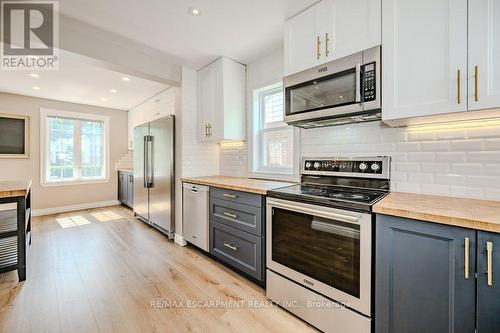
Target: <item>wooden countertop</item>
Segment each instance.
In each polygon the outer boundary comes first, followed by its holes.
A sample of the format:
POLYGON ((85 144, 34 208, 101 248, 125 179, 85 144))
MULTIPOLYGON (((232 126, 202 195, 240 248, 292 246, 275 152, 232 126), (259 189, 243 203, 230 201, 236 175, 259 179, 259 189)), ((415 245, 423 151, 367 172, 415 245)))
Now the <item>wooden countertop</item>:
POLYGON ((31 180, 18 180, 14 181, 0 181, 0 198, 7 198, 14 197, 25 196, 31 187, 31 180))
POLYGON ((496 232, 500 232, 500 201, 491 201, 461 198, 393 192, 374 205, 373 212, 377 213, 432 222, 486 231, 496 232))
POLYGON ((294 183, 274 181, 256 179, 221 176, 209 176, 207 177, 181 178, 182 182, 187 182, 202 185, 212 186, 222 188, 266 195, 268 191, 279 188, 294 185, 294 183))

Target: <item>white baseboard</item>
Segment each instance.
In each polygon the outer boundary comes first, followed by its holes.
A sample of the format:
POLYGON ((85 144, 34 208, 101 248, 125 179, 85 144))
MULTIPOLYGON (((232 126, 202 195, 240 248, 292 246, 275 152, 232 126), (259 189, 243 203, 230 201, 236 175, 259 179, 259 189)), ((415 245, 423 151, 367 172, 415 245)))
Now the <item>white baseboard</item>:
POLYGON ((117 200, 109 200, 107 201, 93 202, 64 206, 47 208, 37 209, 32 210, 32 216, 41 216, 60 213, 67 212, 96 208, 118 205, 121 203, 117 200))
POLYGON ((181 236, 177 234, 175 234, 174 237, 174 242, 179 245, 182 246, 186 246, 187 244, 187 243, 182 236, 181 236))

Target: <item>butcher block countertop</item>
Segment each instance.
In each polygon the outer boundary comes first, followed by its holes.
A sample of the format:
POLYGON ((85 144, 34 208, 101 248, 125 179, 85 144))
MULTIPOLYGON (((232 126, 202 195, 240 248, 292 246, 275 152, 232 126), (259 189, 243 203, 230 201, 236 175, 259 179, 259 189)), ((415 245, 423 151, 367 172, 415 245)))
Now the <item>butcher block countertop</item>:
POLYGON ((0 181, 0 198, 6 198, 24 196, 28 193, 31 186, 31 180, 18 180, 14 181, 0 181))
POLYGON ((256 179, 221 176, 209 176, 207 177, 181 178, 184 183, 185 182, 216 187, 241 191, 259 194, 266 195, 268 191, 279 188, 294 185, 294 183, 274 181, 256 179))
POLYGON ((450 225, 455 226, 500 233, 500 201, 491 201, 461 198, 393 192, 374 205, 373 210, 376 213, 450 225))

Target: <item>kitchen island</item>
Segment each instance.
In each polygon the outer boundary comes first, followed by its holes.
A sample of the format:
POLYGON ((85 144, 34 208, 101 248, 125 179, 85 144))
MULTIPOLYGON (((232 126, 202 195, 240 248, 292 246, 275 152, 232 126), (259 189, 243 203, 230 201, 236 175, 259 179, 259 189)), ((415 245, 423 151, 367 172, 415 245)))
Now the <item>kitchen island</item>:
POLYGON ((31 242, 31 181, 0 181, 0 273, 18 269, 19 282, 26 280, 26 271, 27 251, 31 242), (14 207, 9 204, 14 204, 14 207))

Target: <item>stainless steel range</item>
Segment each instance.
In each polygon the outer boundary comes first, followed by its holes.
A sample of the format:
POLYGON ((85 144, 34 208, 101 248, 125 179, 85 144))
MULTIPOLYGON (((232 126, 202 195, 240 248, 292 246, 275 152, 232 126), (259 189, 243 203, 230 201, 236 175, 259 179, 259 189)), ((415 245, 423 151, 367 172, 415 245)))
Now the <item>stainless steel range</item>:
POLYGON ((320 158, 303 158, 301 165, 301 184, 270 191, 267 200, 267 239, 266 243, 267 269, 267 297, 325 332, 353 332, 362 333, 371 331, 372 301, 372 225, 374 218, 372 214, 372 206, 390 192, 390 157, 368 157, 361 158, 326 159, 320 158))

